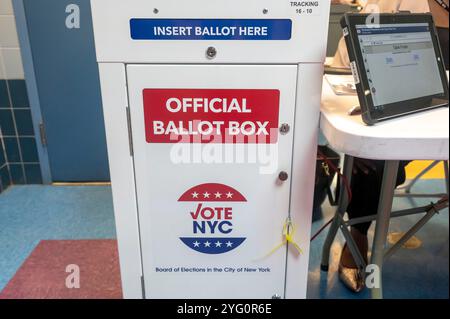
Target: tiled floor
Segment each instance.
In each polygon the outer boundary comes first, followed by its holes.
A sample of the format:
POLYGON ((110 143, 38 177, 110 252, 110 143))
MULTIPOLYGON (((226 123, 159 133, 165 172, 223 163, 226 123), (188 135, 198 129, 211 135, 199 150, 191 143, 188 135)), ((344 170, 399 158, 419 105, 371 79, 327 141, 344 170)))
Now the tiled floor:
MULTIPOLYGON (((0 196, 0 290, 2 290, 23 262, 41 240, 50 239, 106 239, 115 237, 111 192, 109 187, 67 187, 22 186, 10 188, 0 196)), ((449 298, 449 227, 448 210, 433 219, 418 235, 423 244, 421 248, 414 250, 402 250, 386 263, 384 279, 385 297, 390 298, 449 298)), ((347 291, 339 282, 336 273, 342 238, 333 247, 331 268, 329 274, 319 271, 321 249, 326 232, 324 232, 312 244, 310 263, 308 294, 309 298, 368 298, 368 292, 356 295, 347 291)), ((392 220, 391 231, 397 232, 404 231, 420 218, 416 216, 392 220)), ((420 181, 417 191, 443 191, 443 182, 438 180, 420 181)), ((333 210, 329 207, 325 207, 324 220, 314 223, 313 231, 319 229, 323 223, 331 217, 333 210)), ((407 207, 411 203, 404 199, 395 201, 395 209, 407 207)), ((431 200, 422 200, 418 203, 427 203, 431 200)))
POLYGON ((0 291, 4 287, 27 257, 41 240, 60 239, 104 239, 115 238, 115 227, 113 215, 111 188, 105 187, 57 187, 35 186, 16 186, 8 189, 0 195, 0 291))
POLYGON ((121 286, 119 260, 116 239, 91 239, 89 240, 44 240, 40 242, 4 289, 0 293, 0 300, 7 299, 123 299, 121 286), (77 287, 77 289, 68 289, 67 284, 71 287, 77 287), (76 274, 78 270, 80 275, 77 280, 76 274))
MULTIPOLYGON (((393 299, 404 298, 449 298, 449 222, 448 209, 436 216, 416 235, 422 242, 422 247, 414 250, 403 249, 398 252, 385 263, 383 280, 384 288, 384 297, 393 299)), ((343 241, 343 237, 339 234, 339 241, 334 244, 331 256, 330 271, 326 273, 320 271, 320 265, 323 242, 328 232, 324 231, 312 244, 310 262, 308 293, 308 298, 367 298, 371 296, 367 290, 360 294, 354 294, 348 291, 339 281, 337 274, 337 269, 343 241)), ((419 220, 423 215, 404 217, 391 220, 390 232, 405 232, 419 220)), ((433 192, 440 193, 444 192, 443 182, 439 180, 422 180, 415 189, 416 192, 421 193, 433 192)), ((396 199, 393 209, 398 210, 409 208, 413 203, 407 199, 396 199)), ((433 199, 414 200, 416 204, 421 206, 429 204, 433 199)), ((313 232, 321 227, 324 221, 313 223, 313 232)), ((333 210, 328 207, 324 208, 327 221, 333 210)), ((370 241, 373 237, 373 226, 369 233, 370 241)))

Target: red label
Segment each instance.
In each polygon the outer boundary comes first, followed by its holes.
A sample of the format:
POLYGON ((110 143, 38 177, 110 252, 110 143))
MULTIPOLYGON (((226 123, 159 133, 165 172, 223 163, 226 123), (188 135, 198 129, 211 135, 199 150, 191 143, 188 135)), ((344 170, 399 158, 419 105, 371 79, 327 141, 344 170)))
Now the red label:
POLYGON ((208 184, 203 184, 192 188, 187 191, 180 197, 179 201, 182 202, 245 202, 247 201, 241 193, 235 189, 229 186, 221 184, 213 183, 208 184))
POLYGON ((146 142, 151 143, 212 143, 235 144, 275 144, 278 139, 280 90, 239 90, 217 89, 145 89, 143 93, 146 134, 146 142))

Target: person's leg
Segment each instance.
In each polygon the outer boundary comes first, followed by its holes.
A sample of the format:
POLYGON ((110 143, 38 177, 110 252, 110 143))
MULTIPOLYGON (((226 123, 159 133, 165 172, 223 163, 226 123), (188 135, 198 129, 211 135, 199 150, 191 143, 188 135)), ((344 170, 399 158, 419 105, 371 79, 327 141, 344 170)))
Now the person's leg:
MULTIPOLYGON (((350 219, 358 218, 376 214, 378 205, 384 167, 384 161, 372 161, 360 159, 355 159, 354 174, 351 185, 352 193, 352 199, 347 210, 348 215, 350 219)), ((354 239, 363 257, 367 260, 368 245, 367 236, 371 223, 367 222, 368 223, 358 224, 352 227, 351 232, 354 239)), ((341 256, 341 264, 346 267, 351 268, 357 268, 350 251, 346 245, 341 256)))
MULTIPOLYGON (((350 219, 358 218, 376 214, 378 205, 384 167, 384 161, 376 161, 359 159, 355 159, 355 163, 353 181, 351 187, 353 196, 348 208, 347 212, 350 219)), ((368 222, 361 224, 355 225, 354 228, 364 235, 367 235, 369 229, 372 223, 368 222)))
MULTIPOLYGON (((347 212, 350 219, 368 216, 377 214, 382 183, 385 161, 375 161, 371 160, 355 159, 355 167, 351 185, 352 191, 352 200, 348 208, 347 212)), ((363 285, 361 276, 355 270, 357 267, 352 255, 346 244, 345 244, 341 257, 340 265, 341 271, 346 269, 346 274, 341 274, 341 278, 348 287, 354 291, 360 291, 363 285), (356 278, 347 278, 353 276, 356 278)), ((355 225, 351 229, 352 236, 362 255, 367 261, 368 245, 367 234, 372 222, 355 225)), ((397 186, 403 184, 406 178, 405 168, 408 162, 401 162, 397 182, 397 186)))

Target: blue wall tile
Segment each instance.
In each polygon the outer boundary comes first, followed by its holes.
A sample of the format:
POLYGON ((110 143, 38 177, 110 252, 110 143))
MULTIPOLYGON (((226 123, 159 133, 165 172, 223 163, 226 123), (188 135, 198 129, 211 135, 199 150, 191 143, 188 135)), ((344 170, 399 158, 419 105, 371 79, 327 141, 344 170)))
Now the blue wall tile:
POLYGON ((0 108, 5 108, 10 107, 10 105, 7 87, 6 82, 5 80, 0 80, 0 108))
POLYGON ((23 137, 19 138, 22 155, 22 159, 24 163, 38 163, 39 161, 38 153, 35 138, 33 137, 27 138, 29 137, 23 137))
POLYGON ((16 134, 12 113, 12 109, 0 109, 0 126, 3 136, 15 136, 16 134))
POLYGON ((9 165, 12 182, 12 184, 18 185, 22 185, 26 183, 25 178, 23 171, 23 165, 21 164, 11 164, 9 165))
POLYGON ((24 165, 25 169, 25 172, 28 185, 29 184, 41 184, 43 183, 42 178, 40 165, 38 164, 26 164, 24 165))
POLYGON ((29 107, 29 103, 25 80, 9 80, 8 82, 11 98, 12 103, 12 107, 17 108, 25 108, 29 107))
POLYGON ((42 184, 42 179, 35 135, 33 127, 32 116, 27 93, 26 84, 24 80, 0 80, 0 185, 0 193, 11 185, 28 183, 33 184, 42 184), (1 141, 3 138, 4 150, 1 141))
POLYGON ((19 136, 33 136, 34 134, 32 118, 31 111, 29 110, 14 110, 14 112, 16 123, 17 129, 19 136))
POLYGON ((17 138, 14 137, 10 138, 5 137, 4 139, 5 149, 7 156, 8 163, 17 163, 21 162, 21 160, 19 151, 19 147, 18 143, 17 138))

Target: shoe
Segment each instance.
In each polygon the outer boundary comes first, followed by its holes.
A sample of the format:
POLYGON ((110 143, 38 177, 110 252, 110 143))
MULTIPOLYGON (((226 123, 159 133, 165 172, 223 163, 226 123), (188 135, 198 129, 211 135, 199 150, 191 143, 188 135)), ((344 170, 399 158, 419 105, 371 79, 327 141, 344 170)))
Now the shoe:
MULTIPOLYGON (((350 290, 355 293, 361 292, 365 287, 365 274, 363 270, 353 267, 345 266, 344 259, 344 253, 347 252, 348 247, 346 243, 342 251, 339 267, 338 274, 339 272, 339 278, 344 285, 350 290)), ((368 257, 364 256, 365 260, 367 264, 367 258, 368 257)))
POLYGON ((360 269, 350 268, 346 267, 341 264, 339 266, 339 278, 344 285, 350 290, 355 293, 358 293, 362 291, 365 287, 365 277, 361 270, 360 269))
MULTIPOLYGON (((339 266, 339 278, 346 287, 353 292, 358 293, 362 291, 365 287, 365 273, 363 269, 358 269, 354 262, 355 261, 351 262, 353 259, 348 249, 347 243, 344 245, 341 256, 339 266)), ((351 233, 366 264, 367 264, 368 260, 367 256, 368 252, 368 243, 367 236, 358 231, 356 228, 352 228, 351 233)))

